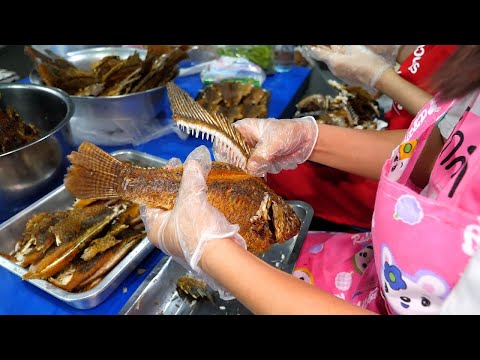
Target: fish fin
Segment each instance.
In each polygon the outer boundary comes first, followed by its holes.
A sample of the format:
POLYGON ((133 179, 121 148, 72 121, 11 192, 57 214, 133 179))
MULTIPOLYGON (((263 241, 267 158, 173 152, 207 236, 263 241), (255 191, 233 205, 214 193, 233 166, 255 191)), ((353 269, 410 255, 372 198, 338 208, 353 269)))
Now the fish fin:
POLYGON ((35 65, 37 63, 37 59, 38 59, 52 65, 54 64, 53 60, 48 56, 41 52, 35 49, 31 46, 28 45, 24 47, 24 51, 25 55, 29 56, 35 65))
POLYGON ((122 174, 124 173, 128 166, 89 142, 83 142, 79 147, 77 152, 73 152, 67 157, 72 164, 69 168, 65 180, 65 185, 67 190, 77 198, 81 199, 100 198, 113 198, 121 196, 120 191, 123 178, 122 174))
POLYGON ((196 135, 198 138, 199 133, 204 133, 214 137, 218 146, 225 147, 228 158, 228 162, 245 170, 251 150, 241 134, 230 122, 227 118, 220 113, 209 112, 198 103, 186 92, 172 82, 167 83, 167 90, 174 120, 181 129, 196 135))

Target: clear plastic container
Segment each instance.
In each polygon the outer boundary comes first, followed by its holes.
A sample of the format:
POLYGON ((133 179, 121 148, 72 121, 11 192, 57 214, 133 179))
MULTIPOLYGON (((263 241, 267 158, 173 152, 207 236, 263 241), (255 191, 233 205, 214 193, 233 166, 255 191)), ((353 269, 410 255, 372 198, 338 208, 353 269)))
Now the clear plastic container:
POLYGON ((286 72, 290 71, 294 63, 294 59, 295 47, 294 45, 274 45, 274 68, 276 72, 286 72))

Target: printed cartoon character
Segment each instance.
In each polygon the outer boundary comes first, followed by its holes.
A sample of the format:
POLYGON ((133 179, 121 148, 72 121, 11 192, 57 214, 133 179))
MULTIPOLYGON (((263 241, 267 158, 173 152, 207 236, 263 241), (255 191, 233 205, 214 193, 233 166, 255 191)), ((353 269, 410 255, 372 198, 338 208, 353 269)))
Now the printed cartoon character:
MULTIPOLYGON (((480 246, 480 225, 476 224, 472 224, 467 226, 464 230, 464 240, 462 244, 462 249, 465 254, 472 257, 480 246)), ((480 217, 477 217, 478 221, 480 222, 480 217)))
POLYGON ((353 255, 352 258, 354 265, 355 270, 360 274, 362 275, 370 262, 373 256, 373 247, 372 245, 368 245, 361 250, 353 255))
POLYGON ((421 270, 412 276, 403 272, 395 264, 391 252, 385 244, 382 248, 382 264, 381 275, 383 296, 387 301, 390 310, 397 314, 407 314, 411 315, 420 314, 439 314, 442 304, 450 289, 448 285, 441 277, 430 271, 421 270))
POLYGON ((398 148, 394 150, 394 154, 393 154, 390 173, 388 176, 391 180, 397 181, 403 173, 404 170, 410 159, 417 144, 417 140, 414 139, 407 142, 401 144, 398 148))
POLYGON ((294 270, 293 275, 301 280, 305 281, 305 282, 313 285, 314 283, 314 279, 312 273, 306 268, 299 268, 294 270))
POLYGON ((422 220, 424 216, 423 210, 420 204, 415 197, 407 194, 404 194, 397 199, 395 206, 395 210, 393 216, 394 220, 398 220, 410 225, 414 225, 419 224, 422 220))

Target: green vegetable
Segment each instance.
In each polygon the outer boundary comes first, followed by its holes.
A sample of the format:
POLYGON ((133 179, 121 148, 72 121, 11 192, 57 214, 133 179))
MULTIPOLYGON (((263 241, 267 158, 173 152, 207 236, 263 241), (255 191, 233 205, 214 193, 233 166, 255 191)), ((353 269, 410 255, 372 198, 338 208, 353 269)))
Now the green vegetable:
POLYGON ((224 56, 239 57, 245 58, 254 63, 260 66, 264 69, 268 71, 273 69, 273 51, 271 46, 267 45, 251 45, 249 46, 227 47, 217 49, 220 56, 224 56))

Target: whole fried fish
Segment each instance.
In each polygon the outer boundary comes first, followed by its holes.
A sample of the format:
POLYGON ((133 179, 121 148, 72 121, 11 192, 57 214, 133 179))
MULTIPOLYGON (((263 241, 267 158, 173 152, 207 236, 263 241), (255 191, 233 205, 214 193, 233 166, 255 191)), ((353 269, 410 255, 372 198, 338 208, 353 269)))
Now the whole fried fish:
MULTIPOLYGON (((226 163, 214 162, 206 180, 208 201, 225 215, 227 221, 240 226, 239 232, 246 241, 248 250, 256 255, 268 250, 270 245, 287 241, 299 232, 301 223, 292 208, 269 188, 262 179, 255 177, 236 167, 226 163)), ((74 196, 81 199, 98 198, 120 198, 151 207, 171 210, 175 202, 183 172, 183 166, 171 169, 157 168, 144 168, 124 163, 114 158, 91 143, 85 142, 79 146, 78 152, 72 152, 68 157, 72 164, 65 179, 65 186, 74 196)))

